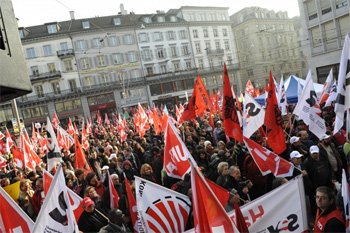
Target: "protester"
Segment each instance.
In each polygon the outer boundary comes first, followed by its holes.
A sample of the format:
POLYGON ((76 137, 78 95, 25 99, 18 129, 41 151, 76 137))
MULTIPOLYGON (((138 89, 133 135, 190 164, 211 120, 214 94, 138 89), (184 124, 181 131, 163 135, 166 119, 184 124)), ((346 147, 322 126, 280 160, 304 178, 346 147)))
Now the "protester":
POLYGON ((78 224, 79 230, 85 233, 92 232, 99 232, 101 228, 107 225, 108 224, 108 220, 104 214, 103 210, 95 208, 95 205, 93 201, 89 197, 85 197, 82 202, 82 207, 84 210, 80 217, 78 221, 78 224))
POLYGON ((131 233, 130 229, 126 226, 125 225, 123 222, 124 215, 121 210, 117 209, 109 211, 108 216, 108 221, 109 219, 108 225, 101 228, 99 232, 100 233, 126 233, 130 232, 131 233))

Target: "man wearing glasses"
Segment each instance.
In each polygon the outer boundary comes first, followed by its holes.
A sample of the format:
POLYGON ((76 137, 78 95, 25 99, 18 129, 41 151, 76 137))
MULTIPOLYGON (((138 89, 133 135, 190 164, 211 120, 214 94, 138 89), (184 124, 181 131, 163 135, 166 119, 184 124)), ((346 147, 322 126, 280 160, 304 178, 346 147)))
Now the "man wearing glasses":
POLYGON ((315 196, 317 208, 318 208, 317 213, 315 225, 314 232, 345 232, 345 223, 340 211, 336 206, 335 201, 335 196, 334 191, 330 188, 326 186, 321 186, 316 189, 316 196, 315 196))

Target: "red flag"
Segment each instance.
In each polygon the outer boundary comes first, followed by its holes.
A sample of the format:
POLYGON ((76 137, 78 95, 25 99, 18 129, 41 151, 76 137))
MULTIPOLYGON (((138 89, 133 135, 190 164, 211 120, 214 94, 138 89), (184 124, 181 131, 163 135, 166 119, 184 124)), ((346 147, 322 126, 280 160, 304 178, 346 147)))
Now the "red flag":
POLYGON ((0 157, 0 169, 6 166, 7 160, 5 160, 1 155, 0 157))
POLYGON ((92 125, 91 121, 89 117, 87 117, 86 132, 87 134, 91 134, 92 132, 92 125))
POLYGON ((85 127, 83 122, 82 129, 82 133, 81 137, 82 143, 82 147, 86 150, 84 151, 88 151, 89 148, 88 135, 86 132, 85 127))
POLYGON ((63 148, 67 150, 68 151, 73 146, 74 142, 74 141, 73 137, 66 132, 62 127, 58 126, 57 131, 57 141, 60 148, 63 148))
POLYGON ((260 96, 260 90, 258 89, 255 90, 255 95, 256 97, 260 96))
POLYGON ((209 108, 211 108, 211 104, 209 96, 205 87, 199 75, 198 75, 196 80, 195 83, 194 89, 196 89, 196 96, 197 96, 195 104, 197 108, 196 110, 196 114, 198 115, 203 112, 204 112, 209 108))
POLYGON ((6 191, 1 188, 0 189, 0 220, 1 224, 0 231, 9 232, 31 232, 33 228, 34 224, 33 222, 28 216, 6 192, 6 191))
POLYGON ((14 143, 10 134, 6 126, 5 130, 6 134, 6 147, 7 151, 11 151, 10 150, 14 144, 14 143))
POLYGON ((148 121, 148 118, 144 110, 140 104, 138 104, 138 108, 139 116, 138 121, 139 127, 139 131, 141 135, 141 137, 143 137, 145 132, 145 130, 151 129, 150 128, 148 121))
POLYGON ((110 208, 111 210, 116 209, 120 208, 119 207, 119 196, 115 188, 112 180, 109 171, 107 171, 108 175, 109 183, 108 181, 109 186, 110 202, 110 208))
POLYGON ((129 183, 125 175, 124 176, 125 184, 129 206, 130 215, 132 220, 132 224, 134 228, 134 232, 139 232, 138 227, 137 220, 138 222, 138 217, 137 204, 135 198, 133 194, 129 183))
POLYGON ((176 118, 179 123, 180 117, 181 119, 181 114, 179 108, 176 106, 175 105, 176 109, 176 118))
POLYGON ((167 126, 168 118, 168 117, 167 113, 163 111, 163 113, 161 121, 162 130, 164 130, 165 131, 167 126))
POLYGON ((71 135, 72 136, 75 132, 75 130, 70 118, 69 117, 68 130, 69 135, 71 135))
POLYGON ((75 123, 73 123, 74 127, 74 133, 77 135, 79 135, 79 132, 77 128, 75 123))
POLYGON ((56 113, 55 111, 52 119, 52 122, 51 122, 54 128, 57 129, 57 128, 60 123, 59 119, 58 118, 56 113))
POLYGON ((85 154, 82 148, 77 136, 75 134, 74 138, 75 140, 75 170, 79 168, 81 168, 83 169, 85 174, 86 174, 92 171, 92 170, 89 164, 87 163, 85 154))
POLYGON ((108 115, 109 114, 105 113, 105 122, 104 120, 105 124, 110 125, 110 121, 108 117, 108 115))
POLYGON ((282 121, 281 112, 279 108, 276 96, 275 87, 273 79, 272 73, 270 70, 270 80, 268 92, 268 96, 266 100, 266 108, 264 124, 268 129, 267 132, 267 142, 269 146, 273 149, 273 151, 279 154, 286 150, 286 146, 285 139, 282 127, 282 121))
POLYGON ((32 138, 31 136, 32 143, 34 147, 35 151, 37 148, 37 146, 38 140, 34 126, 33 122, 32 125, 32 138))
POLYGON ((249 94, 249 95, 253 97, 255 93, 254 92, 254 87, 251 82, 250 80, 249 80, 246 85, 245 92, 249 94))
POLYGON ((161 128, 161 121, 156 111, 153 111, 153 112, 154 128, 158 136, 159 135, 160 135, 162 129, 161 128))
POLYGON ((41 145, 40 152, 42 156, 44 156, 48 151, 47 138, 45 137, 42 142, 41 145), (46 150, 46 153, 45 152, 46 150))
POLYGON ((185 145, 178 135, 177 131, 174 125, 169 121, 167 123, 167 127, 165 135, 164 161, 164 167, 168 176, 181 179, 185 176, 185 174, 189 172, 191 166, 189 160, 187 159, 191 157, 190 153, 185 145))
POLYGON ((15 148, 12 148, 11 150, 13 155, 13 159, 14 159, 17 165, 17 167, 24 169, 25 168, 25 164, 24 153, 15 148))
POLYGON ((294 168, 289 162, 271 151, 267 149, 255 142, 246 137, 244 137, 244 141, 251 155, 259 169, 263 175, 266 175, 270 173, 277 177, 285 177, 292 176, 294 168))
POLYGON ((236 228, 217 198, 201 174, 198 170, 199 169, 192 166, 191 173, 192 195, 192 199, 195 228, 195 232, 238 232, 236 228))
POLYGON ((1 131, 0 134, 0 140, 4 138, 5 136, 1 131))
POLYGON ((229 191, 225 189, 213 182, 206 178, 205 178, 210 188, 216 196, 219 201, 223 207, 224 209, 226 205, 229 198, 230 193, 229 191))
POLYGON ((197 118, 196 117, 196 89, 194 89, 191 97, 187 104, 184 106, 184 110, 179 121, 179 125, 180 124, 185 121, 189 119, 197 118))
POLYGON ((21 138, 22 142, 22 150, 25 163, 25 166, 30 168, 33 170, 35 170, 35 166, 41 163, 42 162, 41 160, 36 153, 36 152, 33 151, 29 143, 22 134, 21 138))
POLYGON ((224 64, 224 74, 223 95, 223 103, 222 107, 223 111, 223 125, 225 129, 225 134, 230 137, 235 139, 240 142, 244 141, 243 140, 243 134, 240 125, 237 113, 237 110, 235 106, 235 101, 233 98, 233 96, 229 79, 227 71, 226 64, 224 64))
POLYGON ((234 205, 235 212, 236 224, 238 231, 244 233, 249 233, 249 231, 245 220, 243 215, 237 202, 235 202, 234 205))
POLYGON ((102 118, 98 109, 97 116, 97 120, 98 126, 101 126, 102 124, 102 118))

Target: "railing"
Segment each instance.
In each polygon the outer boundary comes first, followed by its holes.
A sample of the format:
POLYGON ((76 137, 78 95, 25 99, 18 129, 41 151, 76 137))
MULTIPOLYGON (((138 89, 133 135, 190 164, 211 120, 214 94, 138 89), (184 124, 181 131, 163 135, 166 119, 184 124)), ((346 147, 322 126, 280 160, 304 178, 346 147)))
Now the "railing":
POLYGON ((77 88, 73 90, 63 90, 58 93, 50 92, 52 93, 44 93, 39 95, 29 96, 23 96, 19 98, 17 98, 18 103, 24 103, 41 100, 46 100, 55 99, 59 97, 63 97, 65 96, 72 95, 72 93, 82 93, 81 89, 79 88, 77 88))
POLYGON ((224 54, 224 49, 216 49, 214 50, 205 50, 207 51, 207 55, 213 55, 224 54))
POLYGON ((30 80, 33 82, 38 81, 44 79, 48 79, 52 78, 61 77, 61 72, 59 71, 55 71, 53 72, 49 72, 41 73, 37 75, 30 75, 30 80))
POLYGON ((57 51, 57 55, 59 58, 64 57, 74 56, 74 54, 75 54, 73 49, 68 49, 64 50, 61 50, 57 51))

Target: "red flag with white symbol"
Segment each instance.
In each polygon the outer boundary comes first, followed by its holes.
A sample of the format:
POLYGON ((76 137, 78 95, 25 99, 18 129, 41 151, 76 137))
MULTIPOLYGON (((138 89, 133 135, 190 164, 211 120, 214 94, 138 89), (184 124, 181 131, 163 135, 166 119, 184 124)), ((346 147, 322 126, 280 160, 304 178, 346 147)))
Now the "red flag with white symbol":
POLYGON ((252 96, 256 95, 255 94, 255 90, 253 85, 249 79, 246 85, 245 92, 246 93, 247 93, 252 96))
POLYGON ((74 140, 72 136, 67 133, 63 128, 59 126, 57 129, 57 139, 59 147, 62 148, 66 149, 68 151, 73 146, 74 142, 74 140))
POLYGON ((5 128, 6 136, 6 151, 9 152, 10 152, 10 150, 14 144, 14 143, 10 134, 7 128, 5 128))
POLYGON ((56 112, 55 111, 52 119, 52 123, 51 121, 53 127, 56 129, 57 129, 57 128, 60 123, 60 122, 57 116, 56 112))
POLYGON ((120 208, 119 207, 119 196, 115 188, 112 180, 109 171, 107 171, 108 175, 109 182, 108 183, 109 187, 110 201, 110 208, 111 210, 116 209, 120 208))
POLYGON ((110 125, 110 121, 108 117, 108 115, 109 114, 105 113, 105 122, 104 120, 105 124, 110 125))
POLYGON ((102 118, 99 111, 97 113, 97 120, 98 126, 101 126, 102 124, 102 118))
POLYGON ((76 132, 75 131, 74 127, 70 118, 69 117, 68 130, 69 135, 74 136, 72 135, 76 132))
POLYGON ((132 224, 134 228, 134 232, 140 232, 139 229, 138 221, 138 217, 137 204, 134 196, 129 183, 126 177, 126 175, 124 175, 125 184, 127 195, 127 197, 129 205, 129 209, 132 222, 132 224))
POLYGON ((88 151, 89 148, 88 135, 86 132, 85 127, 83 122, 82 127, 82 134, 81 138, 82 142, 82 147, 86 150, 84 151, 88 151))

